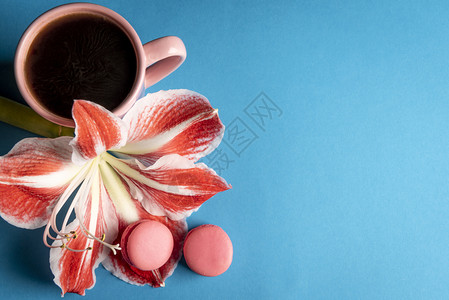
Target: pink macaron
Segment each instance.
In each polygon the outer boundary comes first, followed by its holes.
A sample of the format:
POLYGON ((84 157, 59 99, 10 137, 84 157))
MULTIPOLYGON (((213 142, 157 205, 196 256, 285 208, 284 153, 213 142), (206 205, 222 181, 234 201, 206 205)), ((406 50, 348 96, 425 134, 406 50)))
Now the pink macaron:
POLYGON ((208 224, 206 225, 202 225, 191 230, 186 237, 183 249, 184 257, 189 268, 200 275, 207 276, 217 276, 225 272, 231 266, 233 255, 233 246, 229 237, 223 229, 215 225, 208 224))
POLYGON ((174 243, 172 234, 168 228, 163 224, 159 222, 150 220, 144 220, 132 224, 127 227, 124 232, 121 239, 122 251, 123 258, 131 265, 143 271, 148 271, 156 269, 164 265, 170 257, 173 250, 174 243))

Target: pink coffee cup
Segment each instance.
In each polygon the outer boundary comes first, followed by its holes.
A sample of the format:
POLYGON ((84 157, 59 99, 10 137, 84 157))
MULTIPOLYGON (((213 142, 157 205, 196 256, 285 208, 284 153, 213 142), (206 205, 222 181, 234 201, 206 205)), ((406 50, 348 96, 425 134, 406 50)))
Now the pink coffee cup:
POLYGON ((172 36, 167 36, 154 40, 142 45, 141 41, 132 26, 121 16, 115 12, 109 9, 99 5, 86 3, 73 3, 59 6, 48 11, 37 18, 27 29, 23 35, 17 47, 14 64, 16 81, 19 89, 26 102, 39 114, 43 117, 55 123, 65 126, 74 127, 74 123, 73 119, 61 116, 56 114, 43 105, 33 92, 33 89, 27 81, 26 76, 26 60, 33 41, 42 30, 50 23, 57 19, 72 14, 92 14, 102 16, 116 25, 124 32, 129 39, 133 47, 135 53, 137 65, 136 70, 135 79, 130 91, 120 104, 111 111, 118 116, 124 115, 131 108, 135 101, 144 95, 145 89, 161 80, 180 66, 186 58, 186 50, 184 44, 178 37, 172 36))

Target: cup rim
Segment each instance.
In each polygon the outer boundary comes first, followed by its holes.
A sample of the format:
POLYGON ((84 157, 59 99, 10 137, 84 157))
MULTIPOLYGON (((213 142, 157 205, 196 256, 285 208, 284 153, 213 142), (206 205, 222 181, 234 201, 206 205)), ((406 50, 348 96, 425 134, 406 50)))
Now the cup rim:
POLYGON ((28 27, 23 34, 17 46, 14 61, 14 71, 17 85, 21 94, 30 107, 47 120, 63 126, 74 127, 75 123, 73 119, 65 118, 51 112, 38 101, 33 95, 26 81, 24 66, 28 52, 32 42, 43 27, 56 19, 67 15, 81 13, 91 13, 101 15, 107 18, 120 27, 130 40, 133 46, 136 55, 137 69, 134 83, 127 97, 115 108, 111 111, 116 115, 121 117, 130 109, 137 99, 143 92, 143 87, 145 76, 145 55, 141 41, 134 28, 130 25, 126 19, 113 10, 97 4, 87 3, 70 3, 55 7, 45 12, 36 18, 28 27))

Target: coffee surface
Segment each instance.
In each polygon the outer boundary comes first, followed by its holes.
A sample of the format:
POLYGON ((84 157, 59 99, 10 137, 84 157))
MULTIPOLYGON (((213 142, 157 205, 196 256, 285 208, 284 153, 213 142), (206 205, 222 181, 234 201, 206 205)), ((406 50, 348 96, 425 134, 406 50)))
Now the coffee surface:
POLYGON ((32 88, 32 92, 42 105, 52 112, 63 117, 70 118, 73 100, 80 99, 96 102, 109 110, 116 108, 127 96, 131 90, 136 77, 137 63, 135 51, 127 35, 115 24, 99 15, 89 14, 74 14, 59 18, 47 25, 34 40, 30 48, 25 64, 25 74, 28 85, 32 88))

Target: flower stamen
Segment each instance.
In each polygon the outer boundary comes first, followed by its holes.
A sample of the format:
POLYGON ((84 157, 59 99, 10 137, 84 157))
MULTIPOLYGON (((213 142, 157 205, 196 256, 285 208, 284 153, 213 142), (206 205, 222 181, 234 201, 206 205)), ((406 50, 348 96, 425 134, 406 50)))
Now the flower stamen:
POLYGON ((100 239, 87 230, 82 222, 80 222, 81 228, 82 228, 82 232, 86 238, 94 240, 98 242, 111 249, 114 255, 118 254, 117 253, 116 251, 119 250, 120 252, 121 248, 119 244, 117 244, 113 245, 104 241, 106 237, 107 236, 103 233, 100 239))
MULTIPOLYGON (((61 196, 56 206, 53 211, 44 233, 44 244, 50 248, 58 248, 65 249, 76 252, 79 252, 92 250, 91 246, 84 249, 74 249, 68 246, 67 247, 67 242, 78 237, 77 231, 71 231, 68 233, 64 233, 68 221, 80 198, 85 199, 91 188, 93 179, 98 175, 98 159, 94 159, 91 163, 84 167, 74 178, 69 186, 61 196), (66 214, 60 232, 56 226, 56 216, 69 197, 81 182, 80 190, 76 194, 66 214), (66 241, 59 245, 48 245, 47 238, 54 240, 66 241), (50 228, 55 232, 56 236, 55 238, 50 232, 50 228)), ((87 230, 83 223, 85 223, 79 217, 83 214, 76 213, 81 229, 81 233, 87 238, 98 242, 109 248, 116 254, 116 250, 121 250, 119 244, 113 245, 105 242, 106 235, 103 233, 100 239, 87 230)))
MULTIPOLYGON (((81 169, 74 177, 67 188, 60 197, 59 200, 53 210, 48 223, 44 232, 43 239, 45 245, 50 248, 56 248, 60 246, 52 246, 48 244, 47 238, 54 240, 58 240, 65 239, 65 235, 69 233, 64 233, 58 230, 56 224, 56 217, 59 212, 73 192, 83 180, 88 172, 89 172, 91 168, 91 164, 88 164, 81 169), (56 236, 54 238, 50 232, 50 228, 55 232, 56 236), (58 238, 59 235, 62 238, 58 238)), ((73 202, 77 202, 77 199, 74 199, 68 213, 71 213, 72 206, 74 206, 73 202)), ((68 219, 67 215, 65 219, 68 219)), ((63 226, 64 231, 65 226, 63 226)))

